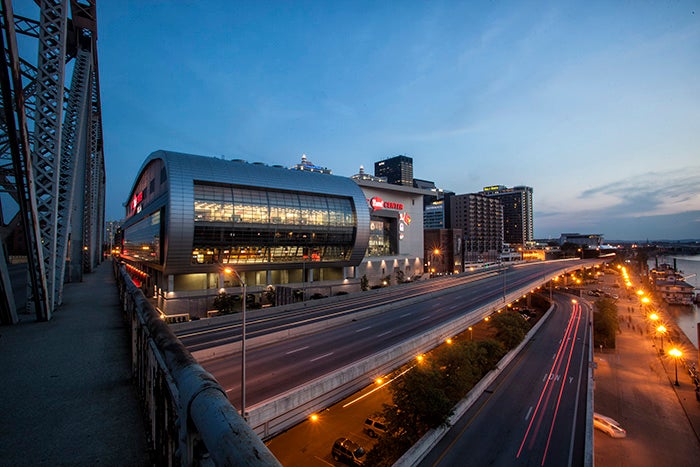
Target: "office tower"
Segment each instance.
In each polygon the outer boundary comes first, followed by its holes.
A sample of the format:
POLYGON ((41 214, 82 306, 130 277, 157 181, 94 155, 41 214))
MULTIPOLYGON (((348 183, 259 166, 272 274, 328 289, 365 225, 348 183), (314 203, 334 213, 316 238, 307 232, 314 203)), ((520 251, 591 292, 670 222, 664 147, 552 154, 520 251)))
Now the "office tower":
POLYGON ((409 157, 401 155, 383 160, 375 163, 374 175, 378 177, 386 177, 389 184, 408 186, 413 186, 413 160, 409 157))
POLYGON ((525 246, 534 240, 533 213, 533 188, 525 186, 518 186, 510 188, 500 185, 485 187, 480 194, 500 200, 503 207, 503 230, 504 242, 512 246, 517 245, 525 246))
POLYGON ((464 247, 465 263, 484 261, 496 261, 503 246, 503 209, 500 201, 496 198, 488 197, 481 194, 469 194, 455 195, 450 198, 451 218, 451 228, 462 229, 464 234, 464 247))

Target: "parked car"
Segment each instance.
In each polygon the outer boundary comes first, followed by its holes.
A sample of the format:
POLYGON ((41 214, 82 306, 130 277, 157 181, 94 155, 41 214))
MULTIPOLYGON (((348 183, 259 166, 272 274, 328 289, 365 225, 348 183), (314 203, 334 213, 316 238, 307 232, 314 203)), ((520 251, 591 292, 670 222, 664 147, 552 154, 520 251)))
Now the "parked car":
POLYGON ((609 417, 596 413, 594 413, 594 428, 598 429, 606 433, 610 436, 614 438, 626 438, 626 430, 623 429, 617 421, 609 417))
POLYGON ((347 438, 338 438, 334 443, 332 449, 332 456, 335 461, 342 461, 354 465, 363 465, 365 458, 365 450, 360 446, 358 444, 347 438))
POLYGON ((365 420, 364 425, 364 430, 371 438, 375 438, 379 436, 384 434, 387 430, 386 423, 382 419, 371 416, 365 420))

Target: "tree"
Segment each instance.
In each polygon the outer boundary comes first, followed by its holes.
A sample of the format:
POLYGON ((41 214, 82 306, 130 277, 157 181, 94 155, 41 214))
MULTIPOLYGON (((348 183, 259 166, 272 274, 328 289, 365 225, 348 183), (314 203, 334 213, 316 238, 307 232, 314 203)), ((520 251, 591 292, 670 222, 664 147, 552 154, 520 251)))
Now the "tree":
POLYGON ((595 301, 595 311, 593 315, 594 343, 595 347, 603 346, 607 348, 615 348, 616 344, 616 334, 619 329, 619 325, 617 313, 617 306, 613 300, 606 298, 602 298, 595 301))
POLYGON ((412 444, 431 428, 436 428, 446 423, 452 412, 452 403, 443 390, 440 371, 427 361, 417 365, 410 371, 397 380, 390 386, 393 398, 394 408, 388 418, 393 420, 395 425, 401 428, 408 439, 412 440, 412 444))
POLYGON ((274 286, 272 285, 268 285, 263 293, 263 297, 266 302, 270 304, 275 305, 276 297, 276 291, 274 286))
POLYGON ((405 275, 404 271, 400 270, 397 270, 396 273, 396 277, 397 283, 404 283, 405 281, 405 275))
POLYGON ((475 342, 459 342, 443 347, 435 352, 436 365, 441 371, 443 390, 445 394, 453 404, 462 399, 481 377, 481 372, 475 360, 477 345, 475 342))
POLYGON ((366 275, 366 274, 362 276, 360 282, 361 289, 362 291, 366 291, 369 290, 369 281, 366 275))
POLYGON ((238 297, 234 295, 227 294, 226 292, 220 292, 215 298, 213 302, 214 308, 218 310, 222 314, 229 314, 233 312, 235 304, 236 304, 238 297))
POLYGON ((497 331, 497 338, 503 343, 506 348, 511 349, 517 346, 524 338, 531 326, 519 313, 511 311, 495 314, 491 320, 491 324, 497 331))
POLYGON ((506 350, 501 342, 491 339, 481 341, 477 342, 475 361, 481 371, 480 377, 482 376, 495 367, 495 366, 506 353, 506 350))

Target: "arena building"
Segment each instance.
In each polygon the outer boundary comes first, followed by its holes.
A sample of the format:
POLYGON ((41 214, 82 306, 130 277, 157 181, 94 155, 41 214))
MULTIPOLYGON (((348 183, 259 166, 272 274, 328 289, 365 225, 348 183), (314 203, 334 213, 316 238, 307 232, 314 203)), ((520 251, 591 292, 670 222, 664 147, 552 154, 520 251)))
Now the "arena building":
POLYGON ((363 191, 370 209, 369 234, 369 242, 365 258, 356 270, 358 277, 366 276, 370 286, 389 285, 399 282, 420 279, 423 275, 425 267, 423 260, 423 197, 431 192, 427 190, 364 179, 357 175, 352 177, 363 191))
MULTIPOLYGON (((328 174, 291 170, 278 166, 163 151, 156 151, 147 158, 140 170, 129 196, 121 232, 121 256, 132 275, 149 297, 154 297, 161 312, 167 315, 205 316, 216 296, 222 291, 240 290, 236 273, 245 281, 251 294, 263 291, 269 284, 279 285, 278 301, 285 289, 303 288, 303 294, 311 293, 316 283, 323 284, 326 296, 342 290, 358 291, 360 278, 358 269, 370 244, 370 214, 365 193, 352 179, 328 174)), ((400 209, 388 204, 383 215, 391 219, 386 228, 395 230, 398 239, 400 209)), ((385 252, 402 250, 385 237, 380 236, 387 245, 385 252)), ((408 269, 412 273, 419 258, 415 258, 408 269)), ((416 222, 415 230, 422 226, 422 216, 416 222)), ((386 234, 382 223, 382 236, 386 234)))

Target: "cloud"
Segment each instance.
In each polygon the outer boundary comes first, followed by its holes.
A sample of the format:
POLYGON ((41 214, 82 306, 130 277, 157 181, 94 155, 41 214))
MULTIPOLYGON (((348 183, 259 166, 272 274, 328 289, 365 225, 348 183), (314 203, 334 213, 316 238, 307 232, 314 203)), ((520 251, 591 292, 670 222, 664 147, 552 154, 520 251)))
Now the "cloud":
POLYGON ((700 166, 692 166, 668 171, 655 171, 634 175, 582 191, 572 202, 560 210, 545 206, 543 211, 535 211, 535 227, 540 237, 556 237, 563 231, 573 232, 600 233, 609 239, 625 240, 660 239, 680 239, 697 238, 700 233, 700 195, 696 186, 700 178, 700 166))
POLYGON ((613 214, 623 217, 646 217, 660 215, 675 214, 700 209, 700 194, 696 185, 700 179, 700 167, 687 167, 682 169, 664 172, 651 172, 633 176, 598 187, 586 190, 581 193, 581 200, 599 199, 606 196, 612 202, 606 209, 607 214, 613 214))

